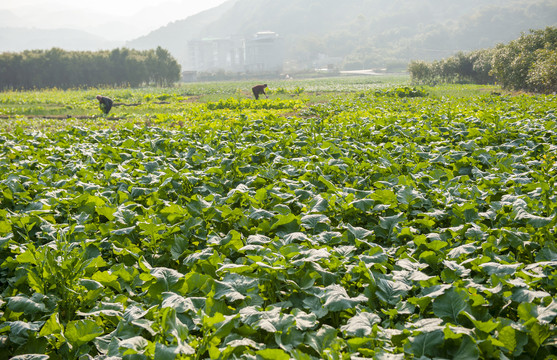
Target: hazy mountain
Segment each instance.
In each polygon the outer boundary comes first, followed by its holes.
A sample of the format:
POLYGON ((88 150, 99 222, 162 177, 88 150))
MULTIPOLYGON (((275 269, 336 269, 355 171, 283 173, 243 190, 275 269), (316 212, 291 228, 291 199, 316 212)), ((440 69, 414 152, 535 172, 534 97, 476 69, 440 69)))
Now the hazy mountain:
POLYGON ((21 23, 22 19, 11 11, 7 10, 0 10, 0 25, 1 23, 3 27, 16 27, 21 23))
POLYGON ((11 28, 0 28, 0 48, 3 51, 17 52, 30 49, 49 49, 55 47, 74 50, 92 50, 111 49, 117 47, 122 46, 124 42, 109 41, 101 37, 95 36, 83 31, 68 29, 33 29, 11 28))
POLYGON ((344 59, 343 66, 350 68, 377 66, 396 63, 403 63, 415 58, 432 59, 448 56, 459 50, 469 50, 488 47, 517 38, 521 32, 557 24, 557 0, 510 1, 506 0, 471 0, 455 2, 444 0, 283 0, 229 0, 221 6, 170 24, 138 39, 128 42, 127 46, 141 48, 152 48, 160 45, 168 49, 184 64, 187 40, 211 37, 226 37, 232 35, 249 37, 259 31, 274 31, 283 38, 287 49, 287 60, 300 63, 310 63, 321 56, 340 57, 344 59))
POLYGON ((229 36, 235 32, 227 32, 220 35, 206 29, 216 26, 233 8, 236 0, 229 0, 223 4, 212 9, 201 12, 186 19, 173 22, 152 32, 147 35, 128 42, 127 46, 138 49, 150 49, 157 46, 161 46, 173 52, 174 56, 183 54, 188 40, 208 37, 213 36, 229 36))
MULTIPOLYGON (((169 0, 162 2, 152 3, 145 0, 137 2, 136 6, 130 7, 125 7, 125 2, 114 1, 110 7, 100 5, 94 6, 81 2, 74 2, 67 5, 51 0, 33 6, 25 1, 12 1, 8 4, 0 4, 0 27, 7 28, 56 30, 69 29, 83 31, 110 41, 125 41, 137 38, 168 24, 173 20, 182 19, 223 3, 226 0, 169 0)), ((0 43, 0 51, 14 50, 14 47, 6 48, 4 43, 0 43)), ((29 42, 28 36, 32 33, 26 32, 24 42, 29 42)), ((68 50, 75 50, 68 45, 61 46, 68 50)), ((13 39, 14 43, 19 43, 18 39, 13 39)))

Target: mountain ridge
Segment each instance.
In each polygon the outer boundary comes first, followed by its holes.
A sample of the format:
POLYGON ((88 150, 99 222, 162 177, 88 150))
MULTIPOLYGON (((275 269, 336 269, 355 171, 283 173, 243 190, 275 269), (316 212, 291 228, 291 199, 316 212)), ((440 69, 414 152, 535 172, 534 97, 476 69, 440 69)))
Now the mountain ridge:
POLYGON ((88 51, 112 49, 124 45, 124 42, 112 41, 81 30, 69 29, 48 29, 26 28, 2 27, 0 30, 0 43, 3 50, 7 52, 18 52, 26 50, 45 50, 53 48, 70 48, 77 51, 88 51))
POLYGON ((451 55, 460 50, 464 51, 493 46, 498 43, 510 41, 528 30, 557 24, 557 2, 553 0, 534 0, 525 6, 521 1, 485 0, 471 0, 456 4, 440 0, 353 0, 342 2, 328 0, 230 0, 217 7, 182 20, 176 21, 143 37, 127 42, 126 46, 142 48, 161 46, 167 49, 183 63, 187 55, 185 47, 188 40, 235 35, 248 38, 259 31, 272 31, 278 33, 284 40, 287 50, 286 59, 301 63, 310 63, 321 54, 332 57, 343 57, 343 67, 348 69, 360 66, 383 66, 388 63, 407 62, 409 58, 432 59, 451 55))

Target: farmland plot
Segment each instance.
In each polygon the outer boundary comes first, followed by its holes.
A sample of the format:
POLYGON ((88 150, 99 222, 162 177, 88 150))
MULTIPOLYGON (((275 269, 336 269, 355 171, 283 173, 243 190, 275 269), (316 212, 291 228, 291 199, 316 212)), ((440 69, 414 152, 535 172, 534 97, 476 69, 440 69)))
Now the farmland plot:
POLYGON ((555 168, 557 98, 553 96, 508 96, 436 97, 408 88, 353 92, 320 104, 276 99, 257 102, 231 99, 196 105, 148 124, 127 122, 99 127, 72 126, 44 132, 19 128, 0 134, 0 216, 1 358, 22 355, 19 359, 280 359, 545 358, 557 353, 557 272, 555 168))

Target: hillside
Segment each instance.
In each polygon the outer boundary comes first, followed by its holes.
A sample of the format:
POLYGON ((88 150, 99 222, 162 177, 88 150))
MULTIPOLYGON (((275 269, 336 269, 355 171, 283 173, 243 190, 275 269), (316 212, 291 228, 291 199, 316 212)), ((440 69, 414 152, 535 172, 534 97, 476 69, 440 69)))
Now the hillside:
POLYGON ((70 48, 76 50, 97 50, 114 48, 122 45, 124 42, 110 41, 83 31, 70 29, 32 29, 9 27, 0 28, 0 47, 1 51, 16 52, 32 49, 49 49, 54 47, 61 48, 70 48))
POLYGON ((352 0, 344 2, 328 0, 231 0, 218 7, 180 21, 176 21, 141 38, 128 42, 127 46, 143 49, 159 46, 167 48, 182 62, 186 56, 185 47, 188 40, 210 37, 226 37, 232 35, 249 37, 258 31, 269 30, 280 34, 286 46, 288 61, 300 64, 311 64, 318 56, 339 57, 343 59, 342 66, 347 69, 354 68, 401 65, 412 59, 435 59, 450 55, 457 51, 487 47, 516 38, 521 32, 557 24, 557 0, 534 0, 525 5, 523 1, 477 0, 447 4, 445 0, 352 0))

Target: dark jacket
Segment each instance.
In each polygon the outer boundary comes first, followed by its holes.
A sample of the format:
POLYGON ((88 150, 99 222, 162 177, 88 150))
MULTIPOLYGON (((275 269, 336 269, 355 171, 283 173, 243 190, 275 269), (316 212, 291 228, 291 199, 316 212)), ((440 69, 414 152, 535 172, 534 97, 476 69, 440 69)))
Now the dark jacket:
POLYGON ((99 100, 98 98, 100 109, 106 114, 108 114, 110 111, 113 104, 113 100, 107 97, 102 96, 99 100))

